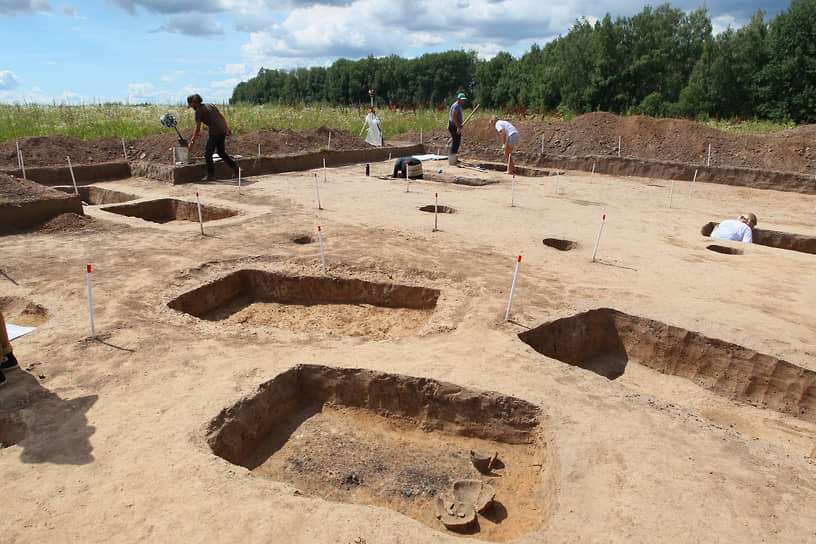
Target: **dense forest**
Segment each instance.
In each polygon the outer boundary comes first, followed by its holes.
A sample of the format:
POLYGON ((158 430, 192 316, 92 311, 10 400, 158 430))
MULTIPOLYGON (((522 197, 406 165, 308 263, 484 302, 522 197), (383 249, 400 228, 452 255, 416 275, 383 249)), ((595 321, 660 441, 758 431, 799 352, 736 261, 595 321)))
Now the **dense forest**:
POLYGON ((278 70, 261 69, 256 77, 236 85, 230 103, 317 102, 336 104, 368 103, 368 89, 373 89, 379 104, 437 107, 452 101, 457 92, 464 91, 483 107, 525 111, 546 111, 639 113, 656 116, 690 116, 749 117, 808 122, 816 109, 816 0, 793 0, 786 11, 767 21, 763 11, 758 11, 747 25, 712 35, 712 23, 705 7, 686 13, 667 4, 654 8, 648 6, 631 18, 606 16, 598 22, 577 21, 567 33, 541 47, 535 44, 519 59, 504 51, 489 60, 480 60, 476 51, 450 51, 406 59, 394 56, 356 60, 339 59, 328 68, 318 67, 278 70))

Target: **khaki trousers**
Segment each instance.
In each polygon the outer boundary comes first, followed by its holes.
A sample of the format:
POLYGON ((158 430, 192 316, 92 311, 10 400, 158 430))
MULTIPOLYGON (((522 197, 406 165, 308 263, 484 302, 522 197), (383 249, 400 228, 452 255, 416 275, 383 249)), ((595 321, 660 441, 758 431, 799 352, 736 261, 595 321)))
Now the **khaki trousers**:
POLYGON ((0 312, 0 356, 4 356, 13 352, 12 347, 7 334, 5 323, 2 312, 0 312))

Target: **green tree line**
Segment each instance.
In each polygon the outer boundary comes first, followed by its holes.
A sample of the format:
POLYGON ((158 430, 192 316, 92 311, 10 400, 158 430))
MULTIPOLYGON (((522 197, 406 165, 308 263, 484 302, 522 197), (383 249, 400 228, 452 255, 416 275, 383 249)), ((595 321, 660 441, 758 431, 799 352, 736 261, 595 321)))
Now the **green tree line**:
POLYGON ((463 91, 484 107, 529 111, 641 113, 656 116, 760 117, 780 121, 807 122, 816 110, 816 0, 792 0, 787 10, 766 21, 764 10, 757 11, 746 26, 713 35, 711 19, 704 7, 688 13, 665 4, 655 7, 647 6, 635 16, 613 18, 608 14, 598 22, 577 21, 565 36, 561 36, 542 47, 535 44, 519 58, 503 51, 489 60, 480 60, 475 51, 450 51, 406 59, 394 56, 356 60, 339 59, 328 68, 318 67, 278 70, 261 69, 256 77, 236 85, 230 103, 321 102, 341 105, 367 103, 369 89, 373 90, 378 104, 443 107, 463 91))

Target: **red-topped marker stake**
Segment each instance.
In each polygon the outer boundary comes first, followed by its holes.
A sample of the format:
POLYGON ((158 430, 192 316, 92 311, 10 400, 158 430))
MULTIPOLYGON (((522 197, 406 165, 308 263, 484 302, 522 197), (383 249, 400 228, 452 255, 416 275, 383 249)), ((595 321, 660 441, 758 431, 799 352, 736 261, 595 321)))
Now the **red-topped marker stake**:
POLYGON ((517 259, 510 295, 506 312, 505 321, 508 321, 514 294, 521 260, 521 255, 519 255, 517 259))
POLYGON ((87 278, 88 300, 90 320, 91 333, 91 337, 95 340, 95 335, 93 314, 92 293, 91 268, 91 264, 87 264, 87 278))

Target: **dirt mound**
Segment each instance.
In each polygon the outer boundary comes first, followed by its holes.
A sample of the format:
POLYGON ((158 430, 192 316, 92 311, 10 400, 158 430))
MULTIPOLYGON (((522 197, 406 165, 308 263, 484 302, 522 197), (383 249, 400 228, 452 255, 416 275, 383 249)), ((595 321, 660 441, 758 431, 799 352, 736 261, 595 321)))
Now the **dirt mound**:
POLYGON ((0 173, 0 204, 8 203, 13 204, 18 204, 54 198, 65 198, 66 194, 60 191, 44 186, 32 181, 18 178, 0 173))
POLYGON ((44 223, 36 231, 47 234, 58 233, 74 232, 83 230, 95 224, 95 220, 91 217, 75 214, 77 213, 63 213, 44 223))
MULTIPOLYGON (((25 168, 60 166, 65 166, 69 156, 73 165, 90 164, 125 160, 121 139, 111 137, 88 141, 60 134, 47 136, 28 137, 13 141, 0 143, 0 168, 18 168, 17 144, 23 152, 25 168)), ((228 154, 246 157, 257 157, 259 143, 264 156, 316 152, 327 147, 329 130, 332 134, 331 150, 354 150, 371 148, 370 144, 348 131, 328 128, 323 126, 295 132, 289 129, 260 130, 229 138, 226 145, 228 154)), ((179 145, 179 138, 174 130, 162 133, 126 140, 127 159, 166 162, 172 161, 172 148, 179 145)), ((190 155, 193 160, 203 159, 205 138, 193 147, 190 155)), ((192 137, 194 128, 180 129, 181 135, 188 141, 192 137)), ((206 135, 206 128, 202 128, 202 137, 206 135)))
MULTIPOLYGON (((711 145, 710 166, 747 168, 802 173, 812 172, 816 165, 816 126, 802 126, 779 132, 751 135, 731 134, 690 121, 674 119, 659 119, 643 116, 621 117, 604 111, 584 115, 567 122, 553 122, 509 119, 521 132, 521 141, 515 152, 519 161, 533 161, 542 154, 549 156, 584 157, 617 157, 619 141, 622 157, 706 166, 708 158, 708 146, 711 145)), ((501 137, 486 119, 476 119, 466 124, 460 155, 464 157, 487 157, 496 158, 500 157, 501 137)), ((423 140, 429 151, 444 150, 449 136, 446 129, 440 128, 424 134, 423 140)), ((399 136, 399 141, 419 141, 419 134, 414 132, 399 136)))

